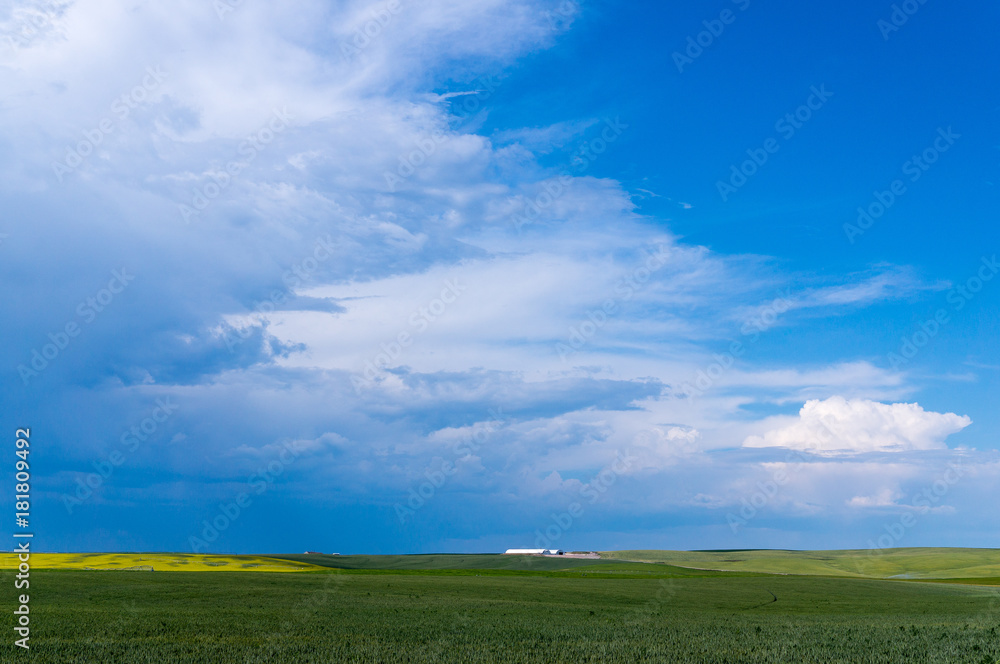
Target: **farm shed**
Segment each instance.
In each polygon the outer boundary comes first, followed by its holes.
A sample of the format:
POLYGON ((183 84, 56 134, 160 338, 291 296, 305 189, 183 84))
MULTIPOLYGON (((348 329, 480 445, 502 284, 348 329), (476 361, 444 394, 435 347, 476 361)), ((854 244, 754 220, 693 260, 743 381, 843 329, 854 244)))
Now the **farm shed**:
POLYGON ((557 549, 522 549, 512 548, 505 551, 505 555, 563 555, 564 551, 557 549))

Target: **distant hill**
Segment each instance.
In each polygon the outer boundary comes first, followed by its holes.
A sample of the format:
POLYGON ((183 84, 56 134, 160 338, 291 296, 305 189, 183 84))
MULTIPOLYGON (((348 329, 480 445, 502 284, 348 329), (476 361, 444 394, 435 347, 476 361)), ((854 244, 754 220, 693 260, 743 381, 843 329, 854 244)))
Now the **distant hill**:
MULTIPOLYGON (((120 570, 124 571, 279 572, 323 572, 336 569, 349 573, 462 575, 577 576, 612 578, 671 578, 793 575, 797 576, 946 581, 1000 585, 1000 549, 945 548, 901 548, 878 551, 858 550, 807 551, 771 550, 664 551, 658 550, 601 551, 599 560, 548 556, 485 554, 342 555, 309 554, 280 554, 268 556, 243 556, 171 553, 121 553, 31 554, 32 567, 43 569, 120 570)), ((0 569, 15 569, 19 563, 15 554, 0 554, 0 569)))
POLYGON ((422 554, 400 555, 354 555, 274 554, 272 558, 343 570, 392 571, 398 572, 413 571, 455 571, 561 573, 581 573, 627 575, 649 575, 682 577, 716 575, 720 573, 686 569, 669 565, 609 560, 568 558, 559 556, 508 555, 494 554, 422 554))
POLYGON ((759 573, 846 577, 928 579, 967 579, 1000 577, 1000 549, 950 548, 896 548, 880 550, 840 550, 818 551, 763 550, 691 551, 634 550, 601 552, 601 559, 671 564, 679 567, 759 573))
POLYGON ((486 571, 588 573, 596 575, 635 575, 650 574, 658 576, 750 575, 801 575, 835 577, 921 579, 1000 579, 1000 549, 926 548, 900 548, 877 551, 860 550, 804 551, 776 550, 676 551, 645 550, 609 551, 600 552, 601 560, 589 560, 517 555, 475 554, 353 555, 349 556, 277 555, 271 557, 320 566, 348 570, 479 570, 486 571))

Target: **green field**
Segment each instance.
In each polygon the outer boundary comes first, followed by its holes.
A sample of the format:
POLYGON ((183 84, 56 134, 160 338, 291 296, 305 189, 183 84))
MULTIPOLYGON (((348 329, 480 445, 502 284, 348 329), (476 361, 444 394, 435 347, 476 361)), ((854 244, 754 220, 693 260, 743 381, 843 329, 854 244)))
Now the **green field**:
POLYGON ((693 577, 707 576, 760 576, 759 574, 743 572, 720 572, 686 568, 672 565, 616 560, 600 560, 578 559, 549 556, 525 556, 489 554, 358 555, 339 556, 301 554, 297 555, 273 555, 273 559, 352 572, 394 574, 435 572, 439 574, 518 576, 538 575, 552 577, 610 576, 621 578, 693 577))
MULTIPOLYGON (((691 662, 695 663, 832 662, 959 662, 995 664, 1000 660, 1000 592, 988 585, 825 576, 697 570, 655 562, 625 562, 633 552, 622 552, 621 557, 601 560, 490 556, 286 556, 298 566, 305 561, 317 565, 299 573, 127 572, 39 569, 31 571, 32 650, 28 654, 4 644, 2 662, 115 663, 210 662, 223 664, 262 662, 483 662, 691 662)), ((784 559, 786 571, 829 557, 826 552, 738 552, 758 565, 784 559)), ((940 549, 936 568, 949 572, 969 551, 940 549)), ((4 594, 5 633, 13 634, 12 591, 4 594)), ((0 582, 12 589, 13 572, 4 570, 0 582)), ((737 551, 695 554, 735 558, 737 551)))
POLYGON ((821 551, 739 550, 706 552, 664 551, 617 551, 600 553, 603 559, 658 562, 684 567, 769 573, 880 578, 945 579, 1000 577, 1000 550, 992 549, 906 548, 868 551, 856 550, 821 551))

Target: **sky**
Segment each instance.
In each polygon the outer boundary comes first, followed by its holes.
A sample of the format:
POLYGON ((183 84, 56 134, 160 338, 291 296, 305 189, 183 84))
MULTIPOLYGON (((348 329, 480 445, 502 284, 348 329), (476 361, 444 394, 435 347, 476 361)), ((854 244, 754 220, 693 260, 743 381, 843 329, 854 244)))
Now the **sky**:
POLYGON ((998 193, 997 5, 983 2, 858 2, 792 7, 742 0, 675 3, 554 0, 190 1, 30 0, 0 3, 0 370, 0 413, 9 446, 3 504, 14 505, 15 429, 30 428, 31 530, 42 551, 328 552, 357 553, 484 552, 540 546, 570 550, 1000 546, 994 487, 1000 479, 998 193))

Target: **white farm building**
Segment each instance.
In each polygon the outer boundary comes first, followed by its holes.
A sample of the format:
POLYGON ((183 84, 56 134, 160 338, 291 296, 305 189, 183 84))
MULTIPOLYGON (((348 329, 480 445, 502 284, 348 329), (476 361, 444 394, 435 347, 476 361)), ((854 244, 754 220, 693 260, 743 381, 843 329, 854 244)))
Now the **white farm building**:
POLYGON ((563 555, 564 551, 557 549, 526 549, 513 548, 505 550, 505 555, 563 555))

